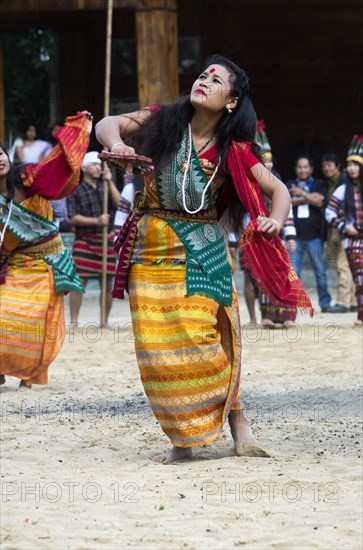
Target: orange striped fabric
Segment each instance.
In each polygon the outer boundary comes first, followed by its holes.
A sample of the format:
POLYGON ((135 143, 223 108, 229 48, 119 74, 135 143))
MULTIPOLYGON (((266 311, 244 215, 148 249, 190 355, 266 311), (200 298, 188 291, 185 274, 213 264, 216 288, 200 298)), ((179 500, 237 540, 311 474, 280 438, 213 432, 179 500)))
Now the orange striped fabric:
MULTIPOLYGON (((0 286, 0 301, 1 305, 0 326, 0 370, 1 374, 13 376, 25 380, 30 384, 48 384, 48 368, 61 349, 64 338, 64 300, 63 293, 55 293, 52 270, 43 260, 36 260, 23 253, 17 253, 14 249, 19 245, 19 241, 8 231, 5 236, 6 251, 11 252, 5 283, 0 286)), ((42 216, 48 220, 52 220, 52 209, 48 200, 38 195, 34 195, 21 203, 23 207, 42 216)))
POLYGON ((183 264, 172 266, 131 264, 128 282, 136 353, 142 382, 153 411, 161 427, 173 444, 179 447, 199 446, 213 441, 220 434, 229 411, 242 409, 239 397, 239 388, 241 368, 241 348, 239 311, 235 290, 233 294, 233 307, 221 307, 212 299, 200 296, 186 297, 186 270, 183 264))
POLYGON ((43 260, 34 260, 30 258, 25 258, 23 254, 12 254, 4 285, 0 285, 0 301, 1 305, 0 332, 1 345, 0 350, 0 370, 1 374, 13 376, 25 380, 30 384, 48 384, 48 368, 61 349, 64 338, 64 317, 63 294, 54 292, 53 277, 51 269, 43 260))

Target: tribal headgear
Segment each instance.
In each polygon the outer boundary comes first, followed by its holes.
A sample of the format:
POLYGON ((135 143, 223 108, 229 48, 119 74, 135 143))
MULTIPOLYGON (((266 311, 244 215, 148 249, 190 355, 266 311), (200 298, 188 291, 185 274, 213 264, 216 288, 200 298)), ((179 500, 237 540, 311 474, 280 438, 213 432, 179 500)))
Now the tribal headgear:
POLYGON ((263 156, 265 161, 272 162, 272 156, 271 147, 266 134, 265 129, 265 124, 263 119, 258 119, 256 127, 256 134, 255 139, 257 143, 261 148, 263 156))
POLYGON ((354 161, 362 165, 363 165, 363 136, 361 135, 354 135, 352 141, 348 150, 347 162, 352 161, 354 161))

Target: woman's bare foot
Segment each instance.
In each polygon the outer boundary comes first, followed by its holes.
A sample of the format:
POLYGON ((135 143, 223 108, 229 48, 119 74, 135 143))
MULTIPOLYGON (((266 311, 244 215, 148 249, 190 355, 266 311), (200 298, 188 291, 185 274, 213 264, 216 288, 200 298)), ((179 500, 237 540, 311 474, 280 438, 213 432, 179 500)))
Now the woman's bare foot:
POLYGON ((363 321, 358 319, 354 322, 354 327, 362 327, 363 325, 363 321))
POLYGON ((32 387, 32 385, 28 383, 24 380, 21 380, 18 388, 21 392, 22 391, 33 388, 32 387))
POLYGON ((191 459, 193 455, 192 448, 184 448, 173 446, 172 449, 162 454, 155 457, 154 460, 159 463, 166 464, 171 464, 176 461, 187 459, 191 459))
POLYGON ((273 329, 276 328, 276 325, 274 321, 270 319, 264 318, 262 318, 261 323, 262 324, 262 328, 269 329, 269 328, 273 329))
POLYGON ((271 456, 259 443, 254 436, 248 422, 243 410, 229 412, 228 420, 235 446, 235 451, 237 456, 267 457, 271 456))
POLYGON ((100 326, 101 329, 111 329, 113 328, 111 324, 107 322, 108 323, 101 323, 100 326))

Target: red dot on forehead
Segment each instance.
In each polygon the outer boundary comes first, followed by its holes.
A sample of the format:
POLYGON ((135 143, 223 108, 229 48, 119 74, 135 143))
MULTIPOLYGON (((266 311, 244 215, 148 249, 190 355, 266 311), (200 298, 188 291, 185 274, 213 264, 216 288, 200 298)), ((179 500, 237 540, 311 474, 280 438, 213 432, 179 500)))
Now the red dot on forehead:
POLYGON ((214 73, 215 72, 215 68, 211 68, 210 71, 210 73, 214 73))

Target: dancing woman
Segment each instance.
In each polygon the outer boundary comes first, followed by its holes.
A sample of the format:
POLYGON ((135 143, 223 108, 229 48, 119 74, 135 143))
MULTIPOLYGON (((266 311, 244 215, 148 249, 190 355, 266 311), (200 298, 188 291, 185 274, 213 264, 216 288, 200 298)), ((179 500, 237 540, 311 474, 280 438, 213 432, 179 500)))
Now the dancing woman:
POLYGON ((238 233, 244 210, 249 210, 252 220, 244 236, 247 258, 263 288, 283 301, 288 295, 292 304, 310 308, 310 303, 296 277, 289 277, 290 264, 286 252, 277 235, 289 212, 290 200, 287 188, 264 168, 253 142, 256 130, 256 118, 249 92, 249 79, 244 71, 221 55, 208 60, 188 95, 169 106, 154 106, 126 115, 107 117, 96 125, 96 137, 106 148, 119 155, 142 154, 152 158, 155 170, 145 177, 145 193, 136 195, 133 209, 116 242, 119 258, 113 295, 122 299, 126 285, 129 293, 137 359, 144 388, 156 418, 174 447, 156 460, 167 463, 192 456, 192 448, 211 442, 220 435, 224 422, 228 417, 237 455, 269 456, 256 440, 247 422, 239 396, 241 364, 241 334, 238 305, 224 233, 217 221, 224 212, 238 233), (272 200, 271 217, 267 217, 259 186, 272 200))
POLYGON ((79 183, 80 167, 88 146, 93 117, 87 111, 68 118, 57 134, 58 144, 44 161, 37 165, 27 165, 21 169, 12 168, 5 148, 0 146, 0 334, 1 341, 0 354, 0 383, 5 383, 5 374, 19 378, 21 387, 30 387, 34 384, 48 384, 48 368, 59 352, 64 339, 64 293, 73 290, 84 292, 69 251, 64 248, 57 226, 54 222, 50 200, 63 198, 73 192, 79 183))

